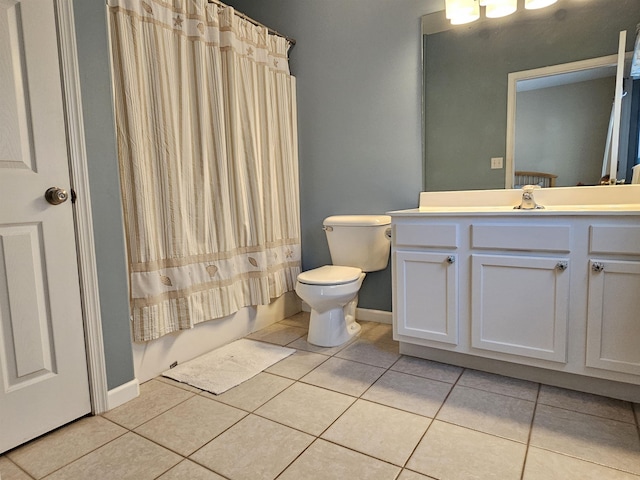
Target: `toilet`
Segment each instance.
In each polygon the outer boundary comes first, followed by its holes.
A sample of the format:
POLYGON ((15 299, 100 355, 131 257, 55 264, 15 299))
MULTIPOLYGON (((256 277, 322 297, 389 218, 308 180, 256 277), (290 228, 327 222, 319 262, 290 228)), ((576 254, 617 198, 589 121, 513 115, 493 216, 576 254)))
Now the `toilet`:
POLYGON ((360 333, 361 328, 355 317, 359 291, 366 273, 385 269, 388 264, 390 248, 390 231, 391 217, 387 215, 339 215, 326 218, 323 223, 323 228, 326 234, 333 265, 328 265, 303 272, 298 275, 295 290, 298 296, 312 308, 307 341, 317 346, 330 347, 341 345, 360 333))

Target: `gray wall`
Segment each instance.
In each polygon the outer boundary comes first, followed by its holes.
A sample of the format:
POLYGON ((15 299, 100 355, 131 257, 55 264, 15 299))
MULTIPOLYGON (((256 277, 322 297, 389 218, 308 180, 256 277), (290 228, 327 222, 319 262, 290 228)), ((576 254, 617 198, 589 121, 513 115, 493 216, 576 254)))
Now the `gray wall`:
POLYGON ((582 0, 560 0, 554 6, 534 11, 522 11, 502 19, 494 19, 465 25, 440 33, 425 36, 426 77, 425 84, 426 137, 425 160, 425 190, 451 190, 504 188, 504 169, 490 170, 490 157, 504 157, 506 152, 507 73, 613 54, 617 52, 619 31, 627 30, 627 51, 633 49, 636 25, 640 18, 640 0, 591 0, 587 3, 582 0))
MULTIPOLYGON (((422 186, 421 97, 421 58, 420 17, 443 5, 441 0, 231 0, 227 2, 259 21, 298 41, 291 53, 291 71, 297 78, 301 209, 303 264, 305 270, 331 262, 322 227, 322 218, 334 214, 367 214, 416 207, 422 186)), ((391 279, 389 267, 386 271, 367 274, 358 302, 361 307, 390 311, 391 307, 391 279)))
POLYGON ((125 253, 114 123, 106 21, 106 9, 104 0, 75 0, 74 7, 82 96, 84 123, 93 217, 100 300, 106 362, 108 388, 112 389, 134 379, 129 318, 129 304, 127 282, 128 278, 125 253))

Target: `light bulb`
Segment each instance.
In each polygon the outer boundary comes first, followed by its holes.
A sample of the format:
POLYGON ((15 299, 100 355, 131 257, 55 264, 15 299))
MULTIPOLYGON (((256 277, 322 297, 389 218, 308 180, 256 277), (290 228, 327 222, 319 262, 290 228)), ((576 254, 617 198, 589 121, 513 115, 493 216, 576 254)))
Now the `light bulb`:
POLYGON ((477 20, 479 17, 479 4, 477 0, 445 0, 445 15, 453 25, 468 23, 477 20))

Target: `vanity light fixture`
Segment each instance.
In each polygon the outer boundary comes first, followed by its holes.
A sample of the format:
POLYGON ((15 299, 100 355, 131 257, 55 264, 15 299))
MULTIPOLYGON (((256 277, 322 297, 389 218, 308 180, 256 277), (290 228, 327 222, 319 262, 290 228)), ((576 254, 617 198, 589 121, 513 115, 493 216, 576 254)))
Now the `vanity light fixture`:
POLYGON ((480 12, 478 0, 445 0, 445 17, 450 20, 451 24, 455 25, 469 23, 477 20, 480 16, 480 12))
POLYGON ((537 9, 546 7, 556 3, 557 0, 525 0, 525 8, 528 9, 537 9))
MULTIPOLYGON (((509 15, 517 11, 518 5, 518 0, 445 0, 445 16, 454 25, 469 23, 474 21, 480 18, 480 6, 484 7, 486 18, 497 18, 509 15)), ((543 8, 556 3, 557 0, 524 0, 524 7, 529 10, 543 8)))
POLYGON ((479 0, 480 6, 485 6, 485 14, 487 18, 497 18, 509 15, 513 13, 517 10, 517 0, 479 0))

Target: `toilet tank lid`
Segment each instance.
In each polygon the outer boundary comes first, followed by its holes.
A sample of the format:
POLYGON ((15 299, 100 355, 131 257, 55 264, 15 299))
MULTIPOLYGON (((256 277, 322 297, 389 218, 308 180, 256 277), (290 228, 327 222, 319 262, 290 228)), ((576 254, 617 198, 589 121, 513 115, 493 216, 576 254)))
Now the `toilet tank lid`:
POLYGON ((345 226, 376 226, 387 225, 391 223, 391 217, 388 215, 334 215, 326 218, 323 223, 324 226, 334 226, 338 225, 345 226))

